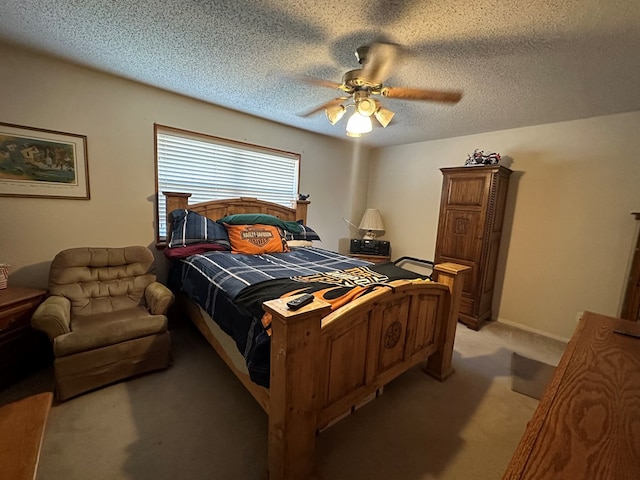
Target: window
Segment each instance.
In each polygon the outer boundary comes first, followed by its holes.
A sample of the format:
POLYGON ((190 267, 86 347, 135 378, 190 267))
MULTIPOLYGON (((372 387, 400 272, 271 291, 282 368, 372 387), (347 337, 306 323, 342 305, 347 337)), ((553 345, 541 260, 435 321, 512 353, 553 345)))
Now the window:
POLYGON ((176 129, 163 126, 155 125, 156 147, 157 198, 158 222, 158 241, 164 241, 166 237, 166 206, 163 191, 182 192, 191 193, 190 203, 238 197, 253 197, 291 207, 298 193, 300 155, 268 148, 176 129))

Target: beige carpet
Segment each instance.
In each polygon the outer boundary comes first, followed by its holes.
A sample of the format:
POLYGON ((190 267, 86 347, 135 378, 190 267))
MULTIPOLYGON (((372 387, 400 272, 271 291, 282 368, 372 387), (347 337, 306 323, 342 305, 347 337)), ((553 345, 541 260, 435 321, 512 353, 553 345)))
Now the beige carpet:
MULTIPOLYGON (((188 325, 172 330, 174 365, 169 369, 117 384, 55 406, 51 411, 44 440, 38 475, 38 480, 184 479, 259 480, 266 470, 267 416, 198 333, 188 325)), ((356 480, 499 479, 538 403, 535 399, 512 390, 511 361, 513 352, 551 364, 556 364, 564 348, 564 344, 493 322, 476 332, 459 325, 454 356, 455 375, 441 384, 415 368, 388 385, 381 397, 318 436, 318 464, 325 480, 356 480)), ((51 370, 45 370, 0 393, 0 404, 51 387, 51 370)))

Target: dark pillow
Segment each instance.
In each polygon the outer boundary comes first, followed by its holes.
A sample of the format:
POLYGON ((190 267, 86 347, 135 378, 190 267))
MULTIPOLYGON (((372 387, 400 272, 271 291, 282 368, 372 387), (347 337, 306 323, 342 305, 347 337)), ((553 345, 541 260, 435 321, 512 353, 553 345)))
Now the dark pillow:
POLYGON ((170 212, 171 220, 171 234, 167 246, 170 248, 179 247, 183 247, 187 245, 203 243, 212 243, 217 244, 223 247, 227 250, 231 250, 231 247, 226 229, 221 225, 193 211, 182 209, 178 209, 170 212))
POLYGON ((289 231, 285 231, 285 240, 298 240, 321 241, 319 235, 312 229, 308 226, 304 225, 300 219, 297 223, 300 227, 300 232, 295 233, 289 231))
POLYGON ((300 226, 298 223, 291 221, 284 221, 272 215, 264 214, 233 214, 235 215, 230 215, 217 220, 217 222, 221 224, 225 223, 229 225, 254 225, 256 224, 278 226, 284 230, 296 233, 300 232, 300 226))
POLYGON ((174 259, 181 259, 186 258, 192 255, 203 253, 210 251, 229 251, 229 248, 218 243, 200 243, 164 249, 164 253, 167 258, 174 259))

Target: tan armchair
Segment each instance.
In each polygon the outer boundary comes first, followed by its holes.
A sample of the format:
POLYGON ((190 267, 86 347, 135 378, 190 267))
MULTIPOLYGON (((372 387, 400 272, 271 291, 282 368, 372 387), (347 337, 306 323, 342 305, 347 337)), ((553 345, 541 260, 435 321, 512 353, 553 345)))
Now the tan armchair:
POLYGON ((49 276, 49 296, 32 315, 32 327, 46 332, 53 345, 57 400, 64 400, 134 375, 168 367, 170 362, 170 337, 167 327, 166 311, 175 298, 172 292, 156 280, 154 257, 147 247, 131 246, 120 248, 75 248, 62 251, 52 261, 49 276))

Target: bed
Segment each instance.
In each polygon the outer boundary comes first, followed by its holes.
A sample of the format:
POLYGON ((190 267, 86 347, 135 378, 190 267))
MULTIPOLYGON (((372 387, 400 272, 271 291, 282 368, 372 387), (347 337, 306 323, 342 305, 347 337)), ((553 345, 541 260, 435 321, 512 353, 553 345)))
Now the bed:
MULTIPOLYGON (((179 305, 266 412, 269 419, 268 448, 268 478, 272 480, 311 479, 314 471, 316 434, 376 396, 387 383, 414 366, 422 364, 425 372, 441 381, 453 374, 452 359, 454 339, 465 271, 468 267, 450 263, 435 265, 433 271, 434 281, 426 281, 406 270, 400 276, 399 267, 391 263, 378 265, 312 247, 292 248, 290 253, 263 254, 269 264, 264 270, 281 269, 287 273, 295 256, 309 275, 290 275, 286 278, 257 283, 271 287, 272 298, 236 292, 231 300, 211 300, 221 294, 211 285, 227 283, 216 273, 204 274, 205 265, 238 261, 240 254, 216 251, 196 254, 176 260, 171 278, 172 287, 178 291, 179 305), (242 332, 252 328, 252 334, 244 344, 231 329, 226 312, 221 319, 209 309, 212 303, 228 304, 241 297, 252 299, 252 307, 238 301, 238 310, 254 319, 242 332), (326 281, 326 276, 352 279, 352 272, 359 273, 348 289, 350 301, 339 302, 308 279, 326 281), (256 328, 269 345, 256 356, 266 360, 266 380, 261 366, 249 368, 247 343, 258 345, 256 328), (311 304, 294 311, 287 308, 287 301, 308 290, 316 297, 311 304), (187 274, 189 270, 208 277, 206 291, 200 294, 187 274), (256 301, 261 311, 260 323, 256 321, 256 301), (318 256, 322 259, 313 265, 305 262, 318 256), (290 280, 303 281, 291 290, 290 280)), ((240 198, 188 204, 189 193, 165 192, 167 212, 181 211, 215 220, 248 214, 272 216, 283 221, 306 225, 309 201, 303 199, 291 208, 251 198, 240 198)), ((223 265, 222 269, 234 276, 246 268, 223 265)), ((257 291, 253 284, 245 290, 257 291)))

